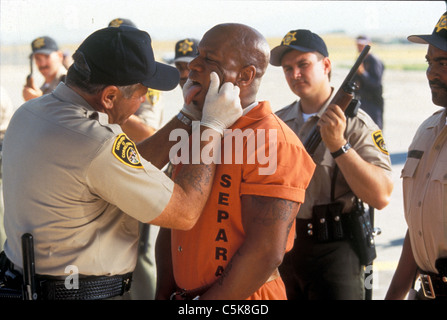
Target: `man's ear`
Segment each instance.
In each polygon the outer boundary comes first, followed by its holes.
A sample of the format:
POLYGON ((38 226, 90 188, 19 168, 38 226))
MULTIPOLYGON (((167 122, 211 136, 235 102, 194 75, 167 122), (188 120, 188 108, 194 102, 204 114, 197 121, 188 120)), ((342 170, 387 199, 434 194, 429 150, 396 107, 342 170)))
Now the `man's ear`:
POLYGON ((240 72, 236 81, 236 84, 240 87, 244 87, 248 86, 252 83, 255 78, 256 74, 256 69, 254 65, 250 65, 245 67, 240 71, 240 72))
POLYGON ((323 60, 324 67, 326 75, 327 73, 328 75, 331 71, 332 67, 330 59, 328 57, 324 57, 323 60))
POLYGON ((120 90, 115 86, 108 86, 102 91, 101 96, 101 102, 102 106, 106 109, 110 109, 113 108, 114 102, 118 97, 119 93, 120 95, 120 90))

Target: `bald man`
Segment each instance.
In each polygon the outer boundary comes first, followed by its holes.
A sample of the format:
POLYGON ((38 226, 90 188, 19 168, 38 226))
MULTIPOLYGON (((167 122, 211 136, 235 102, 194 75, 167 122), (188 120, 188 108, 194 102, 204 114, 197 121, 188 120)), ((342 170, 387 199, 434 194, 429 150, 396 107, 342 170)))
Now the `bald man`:
POLYGON ((229 82, 239 87, 243 116, 224 134, 220 149, 225 151, 216 167, 216 173, 210 197, 197 224, 190 231, 178 232, 164 229, 160 231, 156 250, 158 277, 157 299, 211 299, 215 300, 230 299, 286 299, 285 287, 277 269, 286 251, 290 250, 293 244, 295 218, 314 170, 314 165, 296 135, 273 113, 267 101, 257 101, 257 92, 269 62, 269 47, 264 37, 253 28, 240 24, 220 24, 207 31, 199 44, 199 54, 189 65, 190 70, 188 82, 184 86, 186 109, 196 110, 188 115, 193 118, 202 109, 208 89, 212 87, 216 77, 222 82, 229 82), (236 155, 250 155, 250 139, 256 135, 257 149, 251 153, 253 159, 246 157, 240 161, 235 161, 236 155), (228 156, 227 150, 232 151, 232 157, 228 156))

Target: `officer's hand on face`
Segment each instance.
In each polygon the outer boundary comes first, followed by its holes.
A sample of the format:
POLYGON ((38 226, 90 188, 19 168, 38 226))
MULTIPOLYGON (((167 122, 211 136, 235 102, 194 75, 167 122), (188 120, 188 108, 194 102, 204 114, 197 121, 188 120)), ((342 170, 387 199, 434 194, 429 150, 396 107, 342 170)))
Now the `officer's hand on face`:
POLYGON ((210 75, 210 84, 205 100, 202 114, 201 125, 209 127, 215 130, 221 134, 223 134, 223 130, 229 127, 239 119, 242 114, 242 108, 239 95, 240 91, 239 87, 229 82, 224 83, 219 90, 220 81, 217 73, 213 72, 210 75))
POLYGON ((320 128, 320 133, 323 141, 330 152, 334 152, 340 149, 344 145, 346 144, 346 139, 344 138, 344 134, 346 127, 346 117, 343 111, 339 106, 331 103, 321 117, 317 124, 320 128))
POLYGON ((186 115, 190 119, 194 121, 195 120, 201 120, 202 116, 202 111, 191 101, 187 101, 187 98, 190 94, 190 89, 193 88, 193 82, 188 78, 184 85, 182 90, 183 92, 184 104, 182 109, 181 110, 182 113, 186 115))

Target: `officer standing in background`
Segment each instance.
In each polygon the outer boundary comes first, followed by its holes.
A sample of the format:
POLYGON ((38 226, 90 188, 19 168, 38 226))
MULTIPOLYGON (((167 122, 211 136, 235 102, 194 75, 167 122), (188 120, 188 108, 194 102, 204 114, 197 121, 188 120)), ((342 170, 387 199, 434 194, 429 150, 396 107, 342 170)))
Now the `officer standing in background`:
POLYGON ((415 43, 428 44, 426 59, 428 66, 426 73, 434 104, 442 108, 424 121, 418 129, 408 149, 407 160, 402 171, 404 209, 408 228, 405 238, 399 263, 387 293, 385 299, 404 299, 419 274, 421 282, 421 289, 410 299, 423 300, 428 299, 447 300, 447 231, 446 227, 447 215, 447 196, 446 192, 447 170, 447 128, 446 124, 447 92, 447 11, 439 20, 431 34, 409 36, 408 40, 415 43))
POLYGON ((388 204, 393 186, 391 178, 391 166, 389 154, 382 144, 381 131, 366 113, 359 109, 357 116, 347 118, 339 106, 330 103, 336 91, 330 86, 331 63, 326 45, 322 38, 308 30, 301 29, 288 32, 279 46, 271 49, 270 64, 282 67, 290 88, 300 99, 275 113, 304 141, 314 127, 318 124, 322 139, 313 156, 316 169, 305 195, 305 200, 297 216, 296 230, 297 236, 293 250, 286 255, 280 269, 286 286, 289 299, 313 300, 318 299, 364 299, 364 269, 348 237, 350 231, 344 221, 353 208, 356 196, 374 208, 382 209, 388 204), (329 229, 332 220, 340 222, 344 234, 338 238, 330 236, 329 229), (341 209, 336 203, 342 203, 341 209), (315 218, 322 213, 322 218, 315 218))
MULTIPOLYGON (((185 163, 173 182, 160 170, 168 161, 170 148, 177 142, 168 140, 170 132, 176 128, 191 131, 191 127, 182 122, 184 115, 180 113, 154 135, 137 146, 123 132, 120 126, 137 110, 149 87, 159 90, 170 90, 178 86, 179 74, 175 68, 155 61, 151 45, 151 38, 146 32, 130 27, 122 26, 117 28, 105 28, 92 33, 79 47, 73 56, 74 62, 68 71, 66 83, 60 83, 52 93, 25 103, 15 113, 5 134, 3 166, 6 240, 5 251, 9 268, 21 273, 23 267, 20 238, 25 233, 31 233, 34 238, 35 269, 40 285, 38 292, 42 299, 104 299, 121 295, 128 290, 136 262, 139 236, 139 222, 147 222, 167 228, 190 229, 198 219, 208 197, 215 171, 215 162, 192 164, 185 163), (78 277, 78 288, 67 287, 65 281, 69 274, 78 277)), ((202 113, 200 130, 209 130, 218 135, 242 115, 238 89, 228 82, 220 90, 208 91, 202 113)), ((204 148, 216 148, 216 138, 200 143, 200 152, 204 148)))
MULTIPOLYGON (((354 80, 358 87, 357 95, 361 103, 361 107, 373 120, 379 127, 379 128, 383 130, 383 121, 384 105, 383 92, 382 79, 384 71, 384 64, 376 56, 371 53, 368 53, 363 62, 358 69, 354 80)), ((361 35, 356 38, 357 49, 360 54, 365 46, 371 44, 370 38, 364 35, 361 35)))
POLYGON ((44 94, 51 93, 59 83, 64 81, 66 76, 67 71, 63 64, 63 52, 59 48, 55 40, 47 36, 36 38, 31 44, 32 52, 30 59, 34 59, 35 63, 45 80, 43 84, 40 88, 36 87, 32 74, 28 77, 27 82, 22 92, 25 101, 41 96, 44 94))
POLYGON ((198 40, 190 38, 186 38, 178 41, 175 46, 175 54, 174 63, 180 74, 180 85, 182 89, 187 80, 189 72, 188 63, 194 59, 198 54, 197 45, 198 47, 198 40))

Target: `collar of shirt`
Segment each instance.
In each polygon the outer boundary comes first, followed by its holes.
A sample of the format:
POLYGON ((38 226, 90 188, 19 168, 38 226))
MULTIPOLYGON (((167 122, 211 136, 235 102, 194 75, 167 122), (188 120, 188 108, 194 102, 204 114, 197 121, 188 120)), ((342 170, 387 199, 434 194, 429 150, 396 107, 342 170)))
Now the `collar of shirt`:
POLYGON ((97 118, 100 123, 104 125, 108 125, 108 115, 105 113, 96 111, 85 99, 76 92, 66 85, 65 83, 61 82, 52 93, 56 98, 64 102, 74 105, 78 107, 86 110, 85 116, 90 117, 97 118))
POLYGON ((253 123, 262 119, 272 113, 269 101, 262 101, 260 102, 256 102, 256 104, 252 104, 245 109, 251 109, 244 114, 230 127, 231 129, 242 128, 246 127, 253 123))
POLYGON ((242 114, 243 116, 247 114, 249 112, 260 103, 257 101, 255 101, 244 109, 243 110, 243 114, 242 114))

